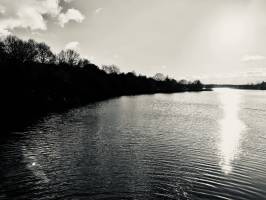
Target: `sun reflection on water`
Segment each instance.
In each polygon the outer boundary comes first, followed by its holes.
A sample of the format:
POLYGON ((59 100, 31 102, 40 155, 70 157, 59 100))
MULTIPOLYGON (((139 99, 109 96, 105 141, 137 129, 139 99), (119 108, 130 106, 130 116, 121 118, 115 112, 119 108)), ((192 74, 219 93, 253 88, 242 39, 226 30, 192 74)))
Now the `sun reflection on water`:
POLYGON ((219 143, 220 157, 220 161, 219 165, 220 165, 222 170, 225 174, 229 174, 233 168, 232 163, 239 154, 240 150, 240 145, 241 133, 245 130, 245 125, 239 117, 239 113, 241 100, 241 95, 239 91, 231 89, 215 89, 218 93, 220 101, 222 106, 223 112, 223 118, 219 121, 220 131, 220 139, 219 143))

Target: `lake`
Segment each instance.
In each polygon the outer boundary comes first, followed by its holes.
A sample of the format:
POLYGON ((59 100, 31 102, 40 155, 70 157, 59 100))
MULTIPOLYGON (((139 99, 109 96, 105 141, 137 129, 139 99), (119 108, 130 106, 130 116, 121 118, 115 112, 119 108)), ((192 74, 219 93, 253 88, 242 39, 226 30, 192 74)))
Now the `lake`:
POLYGON ((212 92, 200 92, 130 96, 126 96, 91 104, 84 107, 57 114, 51 114, 23 131, 13 133, 0 144, 0 199, 172 199, 266 199, 266 92, 260 91, 225 89, 216 89, 212 92))

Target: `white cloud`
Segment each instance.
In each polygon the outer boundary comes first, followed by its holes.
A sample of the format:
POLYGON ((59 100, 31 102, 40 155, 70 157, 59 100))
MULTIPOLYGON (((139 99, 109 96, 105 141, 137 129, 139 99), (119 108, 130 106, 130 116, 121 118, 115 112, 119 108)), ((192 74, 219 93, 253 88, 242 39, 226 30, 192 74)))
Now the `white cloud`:
POLYGON ((71 41, 73 42, 70 42, 65 45, 65 49, 79 50, 77 49, 79 49, 78 46, 79 46, 79 42, 75 41, 71 41))
POLYGON ((259 55, 245 55, 244 57, 243 55, 242 61, 245 62, 260 61, 265 60, 266 58, 265 56, 259 55))
POLYGON ((55 20, 58 20, 60 25, 62 26, 71 20, 75 21, 80 22, 85 18, 78 10, 72 8, 66 11, 66 13, 62 13, 62 8, 59 4, 61 0, 23 0, 23 3, 21 3, 21 0, 1 0, 0 11, 1 16, 0 21, 0 36, 9 34, 16 28, 28 28, 31 30, 47 30, 47 18, 51 18, 55 20))
POLYGON ((86 18, 80 13, 81 12, 75 9, 68 9, 66 13, 61 13, 58 18, 59 19, 59 23, 61 27, 64 27, 65 24, 72 20, 72 21, 76 21, 76 22, 80 23, 86 18))
POLYGON ((61 9, 58 4, 60 3, 56 0, 45 0, 41 1, 31 0, 25 0, 22 5, 18 0, 16 0, 12 1, 12 2, 5 0, 3 2, 6 7, 5 14, 0 20, 0 35, 4 35, 9 34, 11 30, 18 27, 23 28, 29 28, 32 30, 46 30, 47 28, 46 21, 43 16, 45 14, 49 16, 56 16, 59 12, 60 14, 61 9))
POLYGON ((100 13, 103 9, 104 8, 97 8, 95 11, 96 14, 100 13))

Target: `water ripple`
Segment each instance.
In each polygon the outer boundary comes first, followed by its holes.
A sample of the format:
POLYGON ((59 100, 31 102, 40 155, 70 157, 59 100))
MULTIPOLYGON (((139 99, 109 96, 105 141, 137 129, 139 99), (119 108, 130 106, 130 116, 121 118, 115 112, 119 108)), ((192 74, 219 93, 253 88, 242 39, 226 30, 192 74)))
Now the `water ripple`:
POLYGON ((266 193, 266 172, 264 168, 266 164, 265 122, 261 115, 254 119, 255 113, 266 107, 266 94, 258 95, 265 100, 254 104, 254 93, 231 90, 196 93, 186 93, 170 95, 145 95, 129 97, 123 97, 72 110, 66 113, 50 115, 42 121, 23 132, 15 133, 16 137, 11 137, 1 143, 0 150, 1 161, 0 168, 0 199, 135 199, 231 199, 265 199, 266 193))

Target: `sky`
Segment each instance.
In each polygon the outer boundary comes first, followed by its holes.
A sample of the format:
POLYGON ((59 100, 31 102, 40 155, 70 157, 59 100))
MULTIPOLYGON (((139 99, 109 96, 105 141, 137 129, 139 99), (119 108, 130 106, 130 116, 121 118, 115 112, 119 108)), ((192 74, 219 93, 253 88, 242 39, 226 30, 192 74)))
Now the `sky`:
POLYGON ((69 48, 77 50, 81 55, 97 65, 110 64, 115 64, 124 72, 133 71, 150 76, 159 72, 176 79, 200 79, 205 83, 253 83, 266 80, 266 0, 261 0, 135 0, 0 0, 0 37, 4 37, 9 34, 14 34, 23 39, 33 38, 38 41, 45 41, 55 53, 63 49, 69 48))

